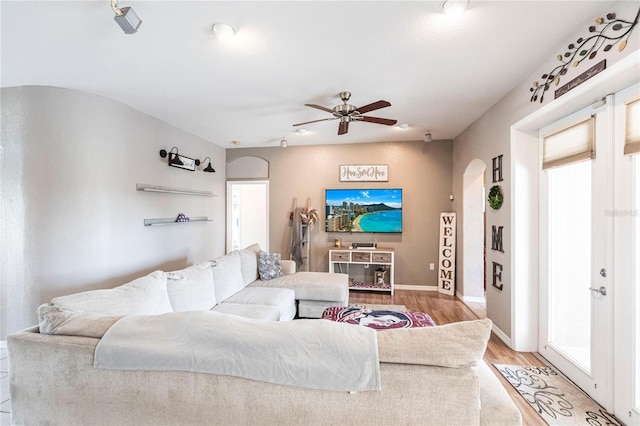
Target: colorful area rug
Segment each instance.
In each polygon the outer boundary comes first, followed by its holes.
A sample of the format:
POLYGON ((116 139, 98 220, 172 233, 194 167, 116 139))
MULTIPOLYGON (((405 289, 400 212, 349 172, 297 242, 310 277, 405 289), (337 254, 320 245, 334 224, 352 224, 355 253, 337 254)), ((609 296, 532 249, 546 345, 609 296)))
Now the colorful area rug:
MULTIPOLYGON (((382 310, 362 308, 355 306, 347 307, 334 307, 328 308, 322 313, 322 318, 334 321, 364 326, 380 330, 403 328, 426 327, 437 325, 428 314, 420 312, 410 312, 387 309, 380 309, 382 310)), ((374 305, 366 305, 370 307, 374 305)))
POLYGON ((494 364, 494 366, 535 410, 546 423, 550 425, 623 425, 618 420, 573 384, 556 372, 553 368, 545 366, 529 366, 494 364))

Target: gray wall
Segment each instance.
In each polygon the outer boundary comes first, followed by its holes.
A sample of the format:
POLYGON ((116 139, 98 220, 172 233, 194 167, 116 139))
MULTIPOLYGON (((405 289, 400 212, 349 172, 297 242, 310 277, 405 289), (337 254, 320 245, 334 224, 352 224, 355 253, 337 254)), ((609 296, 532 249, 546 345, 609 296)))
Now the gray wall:
MULTIPOLYGON (((511 244, 514 218, 511 206, 514 197, 513 188, 514 183, 512 173, 515 165, 512 161, 512 145, 515 141, 511 129, 517 122, 542 111, 557 109, 553 104, 563 106, 580 90, 580 86, 554 101, 554 90, 558 88, 554 84, 545 95, 544 103, 529 101, 531 94, 529 90, 533 81, 541 81, 540 76, 544 73, 551 71, 558 63, 555 56, 578 38, 589 34, 588 28, 594 21, 582 23, 573 23, 575 34, 569 34, 565 43, 558 43, 557 52, 553 52, 549 59, 545 58, 543 63, 499 102, 486 112, 476 121, 455 138, 453 157, 453 191, 455 196, 454 207, 458 215, 459 223, 465 219, 462 207, 463 179, 464 171, 471 161, 478 159, 484 161, 487 166, 486 183, 487 189, 493 185, 491 177, 492 158, 503 154, 503 175, 504 181, 499 183, 505 196, 503 207, 497 211, 487 208, 485 232, 487 237, 486 263, 487 267, 487 315, 507 337, 511 337, 512 315, 514 308, 512 290, 518 283, 511 283, 513 257, 526 255, 513 252, 511 244), (504 225, 503 237, 504 254, 491 249, 491 225, 504 225), (490 267, 493 261, 502 264, 504 268, 502 272, 504 288, 500 291, 491 286, 490 267)), ((559 86, 563 86, 601 60, 606 58, 608 70, 628 55, 638 55, 640 37, 636 28, 625 50, 620 53, 616 47, 608 52, 599 51, 597 59, 586 61, 578 67, 569 67, 567 76, 563 76, 559 86)), ((603 89, 596 93, 585 94, 582 101, 574 102, 567 114, 590 104, 601 97, 620 89, 613 81, 609 86, 603 83, 603 89)), ((619 18, 632 21, 637 11, 637 2, 618 2, 610 11, 615 12, 619 18)), ((463 234, 460 225, 457 240, 459 249, 457 270, 461 272, 464 262, 464 254, 462 250, 463 234)), ((464 288, 464 282, 460 282, 462 275, 458 274, 458 288, 464 288)), ((606 70, 598 78, 606 77, 606 70)), ((537 271, 538 264, 530 266, 537 271)), ((537 193, 532 195, 537 203, 537 193)), ((522 197, 529 194, 516 194, 522 197)), ((636 82, 639 75, 635 72, 636 82)))
POLYGON ((2 121, 0 170, 1 182, 0 270, 1 310, 0 339, 5 340, 6 334, 37 323, 36 307, 56 296, 92 289, 113 287, 156 269, 174 269, 223 254, 225 237, 224 178, 225 151, 216 145, 114 101, 90 94, 50 87, 20 87, 2 89, 2 121), (159 149, 168 149, 177 145, 181 154, 194 158, 211 157, 218 173, 191 172, 168 166, 159 155, 159 149), (142 183, 212 191, 218 198, 137 192, 135 183, 142 183), (175 217, 181 212, 189 216, 209 216, 213 222, 153 227, 143 227, 143 218, 175 217))
POLYGON ((438 264, 438 252, 439 213, 451 210, 452 146, 451 141, 441 140, 426 144, 422 141, 351 144, 335 144, 315 146, 294 146, 290 144, 288 148, 252 148, 227 150, 227 160, 231 161, 242 156, 258 156, 270 161, 270 250, 281 252, 284 258, 288 258, 290 231, 288 220, 294 197, 298 198, 298 205, 305 205, 307 197, 311 197, 311 205, 320 211, 320 223, 312 232, 310 271, 328 271, 328 250, 337 236, 343 238, 343 243, 364 241, 371 242, 377 239, 379 246, 396 248, 396 283, 404 285, 433 286, 437 285, 436 271, 429 271, 429 263, 438 264), (403 187, 403 234, 351 234, 325 233, 324 228, 324 190, 328 188, 378 188, 403 187), (339 166, 347 164, 388 164, 389 182, 339 182, 339 166))

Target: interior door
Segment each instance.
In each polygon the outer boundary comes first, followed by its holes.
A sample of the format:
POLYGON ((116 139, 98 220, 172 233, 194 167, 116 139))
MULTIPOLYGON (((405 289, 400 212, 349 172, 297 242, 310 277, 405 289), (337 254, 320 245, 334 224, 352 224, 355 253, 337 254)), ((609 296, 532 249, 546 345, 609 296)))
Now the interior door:
POLYGON ((268 212, 269 188, 268 181, 227 181, 227 252, 244 248, 254 243, 258 243, 261 249, 265 251, 269 251, 269 221, 268 212))
POLYGON ((615 372, 615 407, 614 414, 628 425, 640 425, 640 237, 640 149, 637 145, 640 141, 640 83, 637 83, 615 95, 614 131, 615 139, 613 155, 614 173, 614 208, 610 215, 614 222, 614 238, 615 242, 614 273, 616 284, 614 296, 614 321, 616 325, 614 332, 615 350, 614 354, 615 372), (635 149, 630 149, 635 142, 635 149))
MULTIPOLYGON (((540 302, 539 353, 608 410, 612 410, 612 375, 611 352, 612 342, 611 291, 611 218, 604 213, 611 210, 611 190, 612 186, 610 156, 610 108, 607 104, 596 109, 591 106, 545 128, 540 130, 541 158, 545 159, 545 142, 551 139, 548 135, 558 135, 573 128, 574 123, 588 123, 592 138, 592 159, 569 155, 559 166, 540 167, 540 302)), ((571 143, 576 138, 570 134, 567 140, 571 143)))

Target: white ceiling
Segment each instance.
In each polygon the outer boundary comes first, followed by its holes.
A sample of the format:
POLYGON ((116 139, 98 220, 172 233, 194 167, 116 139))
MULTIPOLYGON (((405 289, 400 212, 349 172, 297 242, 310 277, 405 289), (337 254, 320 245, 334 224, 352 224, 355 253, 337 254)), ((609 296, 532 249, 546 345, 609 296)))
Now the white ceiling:
POLYGON ((0 1, 1 10, 1 87, 25 85, 50 85, 91 92, 111 98, 227 148, 237 147, 231 141, 241 141, 240 147, 276 147, 284 135, 291 145, 413 140, 422 140, 425 130, 431 129, 434 139, 452 139, 560 49, 591 20, 612 6, 615 1, 472 1, 465 13, 455 19, 440 12, 440 1, 234 1, 120 1, 120 7, 131 6, 143 21, 137 34, 125 35, 114 21, 109 1, 0 1), (327 121, 304 126, 309 132, 300 136, 291 124, 330 117, 329 113, 303 106, 308 102, 330 107, 339 104, 338 91, 352 91, 351 104, 361 106, 384 98, 393 105, 366 115, 396 119, 410 126, 406 129, 362 122, 351 123, 348 135, 337 136, 338 121, 327 121), (216 40, 211 31, 211 24, 222 21, 237 28, 237 35, 231 40, 216 40))

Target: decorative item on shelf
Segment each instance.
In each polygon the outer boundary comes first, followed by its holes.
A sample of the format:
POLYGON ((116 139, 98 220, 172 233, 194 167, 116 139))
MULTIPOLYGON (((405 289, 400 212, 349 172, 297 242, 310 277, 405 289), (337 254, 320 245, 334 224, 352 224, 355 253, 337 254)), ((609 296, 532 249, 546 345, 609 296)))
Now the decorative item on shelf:
POLYGON ((161 158, 165 158, 168 157, 168 165, 184 169, 191 171, 195 171, 196 166, 200 165, 200 160, 184 156, 179 154, 178 148, 174 146, 168 153, 165 149, 160 150, 159 153, 161 158), (175 148, 175 153, 173 152, 175 148))
POLYGON ((205 157, 203 161, 201 162, 204 163, 208 158, 209 162, 205 168, 204 167, 203 172, 214 173, 215 173, 215 169, 211 166, 211 161, 210 157, 205 157))
POLYGON ((500 185, 493 185, 490 189, 487 200, 489 204, 492 209, 497 210, 503 205, 504 198, 500 185))
POLYGON ((192 220, 184 214, 183 213, 179 213, 175 221, 178 222, 189 222, 192 220))
POLYGON ((385 280, 386 268, 385 268, 381 266, 375 270, 375 277, 374 284, 377 286, 384 286, 385 284, 385 280))
MULTIPOLYGON (((627 41, 632 31, 637 24, 640 14, 640 7, 633 21, 628 21, 617 18, 615 13, 608 13, 605 18, 600 17, 594 20, 596 25, 589 26, 588 32, 596 34, 586 37, 579 37, 575 43, 569 44, 566 52, 557 55, 557 59, 561 64, 541 76, 542 82, 534 81, 530 89, 532 93, 530 101, 535 103, 538 99, 542 104, 545 92, 549 89, 552 83, 559 85, 561 77, 567 74, 569 66, 578 67, 585 59, 594 60, 601 48, 606 53, 618 43, 618 51, 624 50, 627 45, 627 41), (599 25, 604 25, 600 30, 596 29, 599 25)), ((588 71, 587 75, 581 76, 570 85, 574 87, 585 81, 605 68, 606 63, 602 62, 588 71)), ((557 91, 556 98, 570 90, 569 89, 557 91)))

